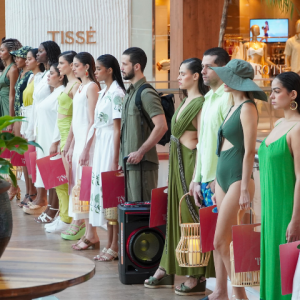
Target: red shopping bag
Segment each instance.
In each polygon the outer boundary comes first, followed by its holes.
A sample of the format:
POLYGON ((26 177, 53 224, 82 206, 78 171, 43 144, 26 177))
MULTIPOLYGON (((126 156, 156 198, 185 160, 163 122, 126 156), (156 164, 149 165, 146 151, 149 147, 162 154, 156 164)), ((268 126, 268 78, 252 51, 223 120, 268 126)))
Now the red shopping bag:
POLYGON ((14 166, 26 166, 26 164, 24 154, 20 154, 14 151, 11 151, 11 164, 14 166))
POLYGON ((35 183, 36 181, 36 152, 31 152, 29 153, 30 165, 31 170, 32 182, 35 183))
POLYGON ((68 181, 63 163, 61 156, 61 155, 54 154, 37 160, 36 162, 42 178, 44 185, 47 190, 61 185, 67 183, 68 181))
MULTIPOLYGON (((10 159, 11 157, 11 153, 9 149, 8 151, 7 147, 3 152, 4 153, 1 153, 0 157, 6 159, 10 159)), ((2 152, 2 147, 1 150, 2 152)))
POLYGON ((150 216, 149 228, 160 226, 166 224, 167 218, 167 211, 168 195, 166 191, 167 187, 167 186, 159 188, 153 189, 152 190, 151 197, 150 216))
MULTIPOLYGON (((238 225, 232 226, 233 250, 234 254, 235 268, 235 272, 238 273, 242 272, 259 271, 260 269, 260 233, 254 229, 262 224, 258 223, 250 224, 240 225, 239 210, 238 217, 238 225)), ((251 209, 253 214, 255 220, 255 215, 253 210, 251 209)))
POLYGON ((82 169, 81 185, 80 192, 79 200, 82 201, 90 201, 91 188, 92 178, 92 167, 88 166, 83 166, 82 169))
MULTIPOLYGON (((117 207, 119 203, 120 204, 124 203, 125 201, 125 187, 124 174, 119 171, 110 171, 108 172, 103 172, 101 173, 102 185, 103 201, 103 205, 104 209, 108 208, 117 207)), ((95 180, 99 180, 97 177, 95 180)))
POLYGON ((24 153, 25 161, 28 173, 28 175, 31 175, 32 174, 30 162, 30 159, 29 155, 31 152, 35 152, 35 147, 31 145, 29 145, 28 148, 28 150, 24 153))
POLYGON ((293 290, 293 281, 296 268, 298 260, 300 250, 296 246, 300 245, 300 241, 296 241, 298 242, 295 242, 283 244, 279 246, 280 253, 280 257, 281 279, 281 283, 282 295, 292 294, 293 290))
POLYGON ((199 209, 200 231, 200 237, 201 241, 202 253, 203 253, 215 250, 213 245, 218 215, 218 213, 215 208, 218 206, 214 205, 212 206, 199 209))

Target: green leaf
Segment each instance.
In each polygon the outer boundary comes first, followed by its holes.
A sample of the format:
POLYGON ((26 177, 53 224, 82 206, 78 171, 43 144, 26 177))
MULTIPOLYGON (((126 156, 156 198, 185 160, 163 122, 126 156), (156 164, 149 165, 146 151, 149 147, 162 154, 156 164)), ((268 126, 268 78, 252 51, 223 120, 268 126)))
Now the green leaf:
POLYGON ((6 165, 10 167, 10 168, 14 168, 13 167, 9 160, 8 160, 1 158, 0 159, 0 165, 2 166, 6 166, 6 165))
POLYGON ((10 151, 14 151, 20 154, 24 154, 28 149, 28 142, 24 139, 20 137, 15 137, 10 140, 6 141, 6 148, 10 150, 10 151))
POLYGON ((13 185, 15 186, 13 187, 17 187, 17 180, 15 174, 11 171, 13 170, 9 169, 9 175, 13 185))
POLYGON ((10 169, 9 165, 1 165, 0 168, 0 173, 3 174, 8 174, 10 169))
POLYGON ((12 139, 14 136, 15 138, 15 135, 9 132, 1 132, 0 135, 0 139, 4 140, 4 141, 12 139))
POLYGON ((38 143, 31 141, 29 141, 28 144, 33 146, 37 148, 40 148, 43 152, 43 149, 38 143))
POLYGON ((296 247, 299 249, 300 249, 300 244, 296 247))
POLYGON ((15 117, 7 116, 2 116, 4 117, 0 117, 0 130, 2 130, 7 127, 7 126, 16 122, 20 122, 25 118, 23 117, 19 117, 13 116, 15 117))

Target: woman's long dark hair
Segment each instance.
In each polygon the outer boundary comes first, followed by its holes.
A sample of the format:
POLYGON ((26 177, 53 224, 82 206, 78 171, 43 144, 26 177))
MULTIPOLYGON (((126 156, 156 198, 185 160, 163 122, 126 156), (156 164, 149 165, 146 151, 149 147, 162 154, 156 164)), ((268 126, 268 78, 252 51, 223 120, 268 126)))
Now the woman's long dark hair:
MULTIPOLYGON (((60 73, 58 67, 58 63, 55 63, 51 65, 50 68, 53 67, 57 73, 59 77, 60 75, 60 73)), ((64 86, 65 88, 68 83, 68 79, 66 75, 64 75, 63 82, 62 82, 64 86)))
POLYGON ((75 58, 76 58, 84 65, 89 65, 89 69, 88 70, 89 76, 93 82, 95 82, 101 90, 100 85, 97 81, 95 77, 95 62, 93 57, 90 53, 86 52, 81 52, 77 54, 76 53, 75 58))
MULTIPOLYGON (((33 57, 34 57, 36 61, 37 56, 36 58, 38 52, 38 48, 34 48, 32 49, 31 49, 27 52, 31 52, 33 57)), ((45 71, 45 67, 44 64, 41 63, 38 65, 41 72, 44 72, 45 71)))
POLYGON ((69 51, 66 51, 60 54, 59 57, 63 57, 69 64, 73 63, 73 60, 74 58, 77 54, 78 53, 72 50, 69 51))
MULTIPOLYGON (((209 89, 204 83, 203 78, 201 73, 202 71, 202 60, 198 58, 190 58, 185 60, 179 65, 181 66, 182 64, 186 64, 187 69, 193 74, 197 73, 199 74, 198 87, 199 92, 204 96, 209 90, 209 89)), ((187 96, 187 91, 183 89, 183 93, 186 98, 187 96)))
POLYGON ((43 45, 47 54, 49 64, 51 65, 55 63, 58 63, 58 58, 61 53, 61 52, 60 48, 56 42, 52 41, 46 41, 41 43, 41 45, 43 45))
POLYGON ((122 78, 119 64, 117 60, 114 56, 109 54, 98 56, 97 61, 102 64, 101 65, 107 69, 111 68, 113 72, 112 76, 114 81, 115 80, 116 80, 118 84, 123 90, 125 93, 126 91, 122 78))
POLYGON ((290 93, 294 90, 297 92, 297 96, 295 100, 298 105, 297 109, 299 114, 300 112, 300 77, 297 73, 293 72, 285 72, 276 76, 276 80, 277 78, 281 83, 284 88, 290 93))

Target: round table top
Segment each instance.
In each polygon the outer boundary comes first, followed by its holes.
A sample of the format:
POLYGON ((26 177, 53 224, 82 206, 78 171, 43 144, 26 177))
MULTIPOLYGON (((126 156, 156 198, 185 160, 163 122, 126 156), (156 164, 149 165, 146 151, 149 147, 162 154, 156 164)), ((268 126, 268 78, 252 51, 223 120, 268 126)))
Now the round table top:
POLYGON ((53 251, 35 249, 19 248, 7 248, 0 260, 0 299, 20 299, 24 300, 37 298, 54 294, 67 288, 84 282, 92 278, 95 273, 95 264, 89 259, 76 255, 68 253, 64 253, 53 251))

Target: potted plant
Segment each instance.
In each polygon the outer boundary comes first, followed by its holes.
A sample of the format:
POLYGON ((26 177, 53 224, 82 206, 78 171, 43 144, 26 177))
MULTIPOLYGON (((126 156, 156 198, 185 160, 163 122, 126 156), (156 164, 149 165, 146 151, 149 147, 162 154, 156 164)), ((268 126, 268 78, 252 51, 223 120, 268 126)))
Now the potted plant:
MULTIPOLYGON (((17 180, 15 175, 12 171, 13 167, 10 161, 0 157, 0 257, 1 257, 10 239, 12 232, 12 216, 11 207, 9 199, 7 192, 11 185, 9 182, 4 179, 3 175, 8 175, 13 185, 17 187, 17 180)), ((4 116, 0 118, 0 155, 7 149, 11 151, 14 151, 20 154, 24 154, 28 149, 28 145, 30 144, 36 147, 40 147, 39 145, 33 142, 28 142, 24 139, 20 137, 16 137, 13 133, 3 131, 7 126, 15 122, 19 122, 23 120, 23 117, 18 117, 4 116)))

